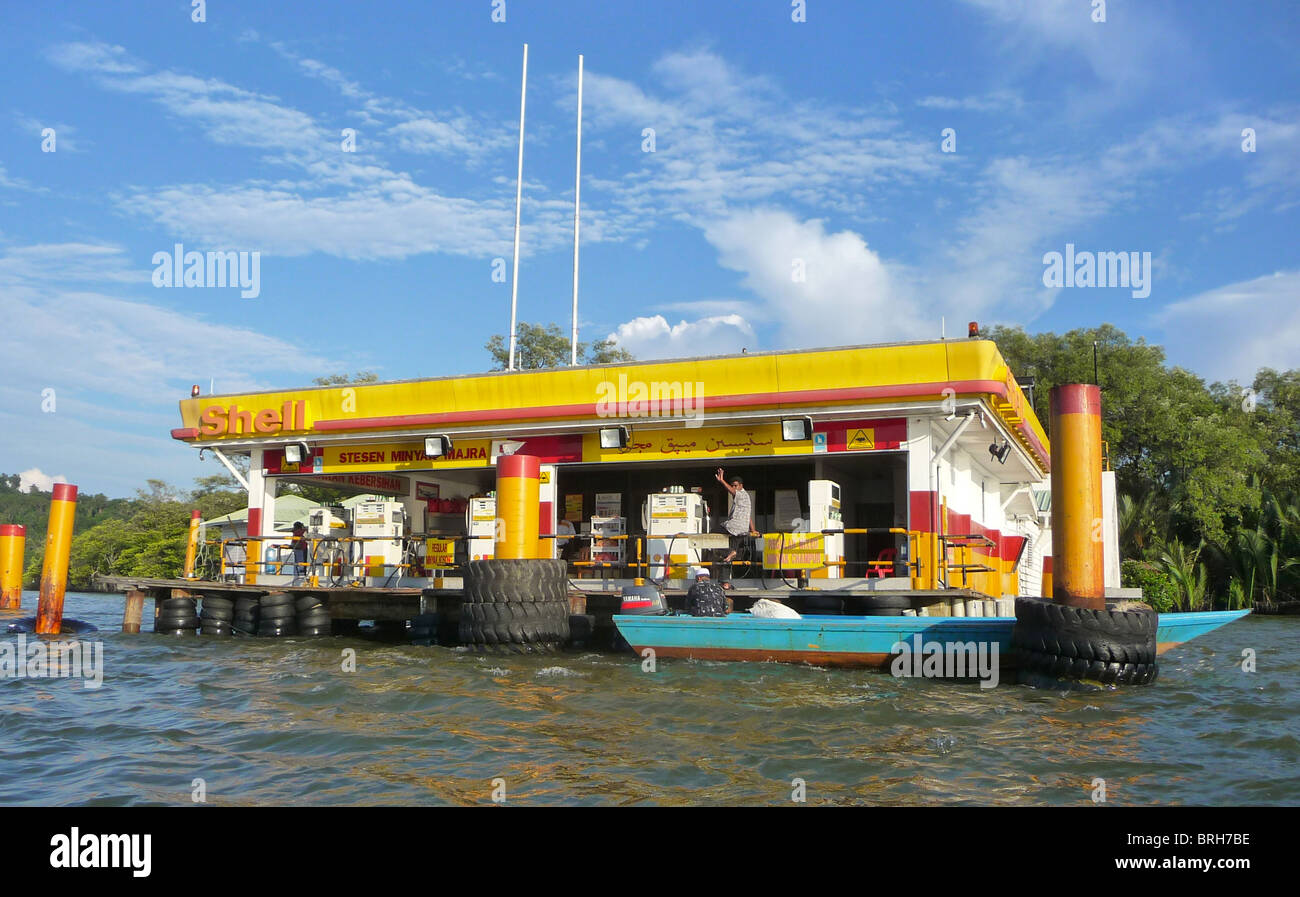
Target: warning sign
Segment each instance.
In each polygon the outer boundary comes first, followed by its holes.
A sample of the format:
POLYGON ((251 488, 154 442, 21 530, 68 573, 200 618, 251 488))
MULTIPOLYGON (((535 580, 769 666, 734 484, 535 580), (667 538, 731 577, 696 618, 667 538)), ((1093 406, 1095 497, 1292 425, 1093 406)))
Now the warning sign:
POLYGON ((455 539, 426 539, 426 548, 425 566, 431 568, 449 568, 455 566, 455 539))
POLYGON ((825 555, 824 536, 820 534, 775 533, 777 534, 764 534, 763 569, 807 569, 820 568, 824 565, 825 555))
POLYGON ((866 428, 859 428, 847 432, 846 450, 873 450, 875 447, 874 430, 866 428))

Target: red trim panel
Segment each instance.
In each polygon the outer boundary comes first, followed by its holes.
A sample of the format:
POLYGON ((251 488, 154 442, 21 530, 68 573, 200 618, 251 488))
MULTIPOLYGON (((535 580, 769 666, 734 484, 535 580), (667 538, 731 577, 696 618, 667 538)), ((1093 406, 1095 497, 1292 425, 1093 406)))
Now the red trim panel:
POLYGON ((909 496, 909 529, 925 532, 934 532, 933 521, 933 508, 935 493, 931 491, 910 491, 909 496))
POLYGON ((827 433, 827 452, 863 451, 867 449, 848 449, 849 438, 857 431, 871 429, 874 433, 874 450, 896 450, 907 437, 907 422, 905 418, 892 418, 888 419, 866 419, 847 421, 829 421, 814 424, 814 433, 827 433))
POLYGON ((1101 416, 1101 398, 1099 386, 1088 384, 1069 384, 1053 388, 1050 394, 1050 402, 1051 414, 1085 414, 1101 416))

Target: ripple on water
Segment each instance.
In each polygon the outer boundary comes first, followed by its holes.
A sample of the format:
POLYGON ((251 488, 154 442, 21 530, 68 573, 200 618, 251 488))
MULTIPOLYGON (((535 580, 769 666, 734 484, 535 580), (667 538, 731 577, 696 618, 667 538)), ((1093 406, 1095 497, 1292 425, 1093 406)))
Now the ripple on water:
POLYGON ((1243 620, 1162 657, 1160 681, 1153 688, 1084 694, 895 678, 877 673, 767 664, 661 661, 650 674, 635 656, 583 652, 550 657, 512 656, 507 663, 466 650, 401 646, 354 639, 222 639, 119 634, 121 598, 70 594, 68 613, 101 626, 106 658, 104 688, 89 691, 69 681, 4 680, 0 709, 0 803, 135 805, 190 803, 193 780, 203 778, 210 802, 221 804, 469 804, 489 801, 493 778, 505 778, 511 802, 610 804, 788 803, 799 779, 809 804, 1088 804, 1093 778, 1104 778, 1112 804, 1300 803, 1294 759, 1300 747, 1300 664, 1293 649, 1296 621, 1243 620), (1259 673, 1241 671, 1242 647, 1257 651, 1259 673), (356 650, 356 672, 343 672, 344 647, 356 650), (39 799, 29 783, 42 781, 39 799))

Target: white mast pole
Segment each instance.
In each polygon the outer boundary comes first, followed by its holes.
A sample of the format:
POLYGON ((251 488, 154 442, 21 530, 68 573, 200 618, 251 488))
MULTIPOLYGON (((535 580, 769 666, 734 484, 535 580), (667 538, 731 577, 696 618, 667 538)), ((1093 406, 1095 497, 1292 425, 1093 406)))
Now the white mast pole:
POLYGON ((583 57, 580 53, 578 60, 577 121, 576 159, 575 174, 575 193, 572 306, 571 365, 577 366, 578 360, 578 294, 580 203, 582 119, 583 57))
POLYGON ((507 370, 514 370, 516 349, 516 325, 520 230, 520 213, 522 193, 522 179, 524 144, 524 132, 528 44, 523 45, 523 60, 521 92, 516 208, 514 234, 510 328, 508 362, 507 370))

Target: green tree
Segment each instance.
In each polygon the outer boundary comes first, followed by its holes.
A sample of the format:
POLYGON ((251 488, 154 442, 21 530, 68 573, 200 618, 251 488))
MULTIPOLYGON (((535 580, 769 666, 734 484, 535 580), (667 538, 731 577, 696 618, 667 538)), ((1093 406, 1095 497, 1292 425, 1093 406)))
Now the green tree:
MULTIPOLYGON (((524 370, 547 369, 568 366, 571 356, 570 338, 554 323, 543 325, 519 322, 517 326, 515 369, 524 370)), ((610 338, 599 338, 587 343, 579 343, 579 365, 607 364, 634 361, 634 357, 610 338)), ((493 358, 493 370, 505 370, 509 360, 509 349, 506 335, 494 334, 484 346, 493 358)))
POLYGON ((1060 335, 1049 333, 1030 335, 1020 328, 994 327, 989 332, 1016 377, 1035 377, 1035 411, 1045 427, 1049 425, 1049 394, 1053 385, 1093 382, 1094 342, 1097 348, 1097 378, 1102 388, 1102 432, 1120 491, 1137 499, 1154 492, 1161 497, 1149 507, 1152 512, 1167 508, 1170 532, 1190 543, 1221 540, 1241 519, 1243 510, 1260 503, 1256 476, 1268 461, 1257 434, 1241 422, 1206 386, 1201 378, 1180 367, 1166 367, 1163 349, 1129 337, 1111 324, 1076 330, 1060 335))
POLYGON ((380 379, 376 373, 369 371, 360 371, 350 377, 346 374, 335 374, 313 378, 313 384, 320 386, 343 385, 351 383, 371 383, 376 382, 380 379))

